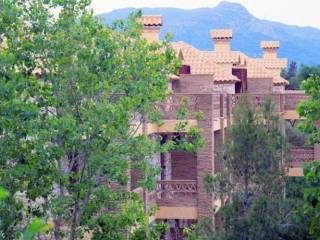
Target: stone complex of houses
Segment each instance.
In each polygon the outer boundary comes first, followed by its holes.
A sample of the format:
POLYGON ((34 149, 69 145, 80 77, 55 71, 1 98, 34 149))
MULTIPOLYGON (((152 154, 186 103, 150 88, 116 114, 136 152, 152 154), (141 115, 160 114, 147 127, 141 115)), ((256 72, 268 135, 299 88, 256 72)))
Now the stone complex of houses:
MULTIPOLYGON (((154 202, 158 206, 155 216, 149 221, 158 220, 166 220, 174 227, 180 228, 189 223, 211 214, 213 207, 219 206, 219 202, 213 201, 212 196, 206 192, 203 182, 203 178, 206 173, 215 173, 219 171, 219 166, 215 154, 221 147, 224 141, 226 128, 232 124, 232 108, 241 94, 246 93, 256 105, 260 105, 265 96, 270 96, 275 106, 275 111, 281 117, 283 130, 285 134, 284 122, 288 121, 293 125, 299 117, 295 110, 298 102, 306 97, 302 91, 288 91, 284 89, 288 82, 280 76, 281 71, 287 67, 287 59, 278 58, 277 51, 281 44, 277 41, 261 41, 262 58, 252 58, 239 51, 233 51, 231 47, 233 35, 232 30, 226 29, 215 29, 210 32, 214 47, 212 51, 202 51, 184 42, 171 43, 183 65, 178 76, 174 75, 170 77, 169 86, 174 94, 164 105, 165 114, 163 118, 164 125, 157 128, 147 124, 145 135, 159 134, 164 137, 175 132, 174 127, 175 121, 175 111, 182 97, 189 97, 188 107, 190 111, 202 111, 205 119, 198 121, 190 115, 189 124, 198 126, 203 129, 203 136, 207 144, 196 156, 185 152, 172 152, 168 154, 162 154, 155 159, 161 164, 162 171, 156 192, 142 192, 146 206, 154 202)), ((312 147, 290 148, 292 162, 287 167, 287 175, 292 176, 302 176, 302 163, 312 160, 320 160, 320 149, 318 145, 312 147)), ((159 41, 159 34, 163 21, 161 16, 144 16, 141 21, 144 25, 143 36, 149 41, 159 41)), ((131 171, 131 191, 138 191, 138 173, 131 171)))

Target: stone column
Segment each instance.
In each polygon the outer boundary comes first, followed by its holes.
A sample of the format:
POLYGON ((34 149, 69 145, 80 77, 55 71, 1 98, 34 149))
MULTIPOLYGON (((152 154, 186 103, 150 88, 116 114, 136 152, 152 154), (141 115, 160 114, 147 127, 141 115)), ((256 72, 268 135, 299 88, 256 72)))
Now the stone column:
POLYGON ((212 174, 214 169, 213 170, 214 162, 214 146, 213 123, 213 97, 212 93, 207 95, 202 95, 198 97, 199 101, 198 103, 199 109, 197 109, 204 113, 204 119, 201 121, 199 121, 199 126, 203 131, 203 136, 205 140, 206 144, 204 148, 197 154, 197 175, 198 197, 198 219, 210 216, 212 212, 212 198, 211 194, 208 194, 203 183, 203 179, 206 174, 212 174))

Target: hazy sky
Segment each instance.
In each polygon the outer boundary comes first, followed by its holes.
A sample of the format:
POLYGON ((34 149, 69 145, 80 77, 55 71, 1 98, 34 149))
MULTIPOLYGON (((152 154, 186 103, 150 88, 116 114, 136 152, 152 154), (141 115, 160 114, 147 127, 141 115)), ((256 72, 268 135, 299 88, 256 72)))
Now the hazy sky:
MULTIPOLYGON (((271 20, 293 25, 306 26, 311 26, 320 28, 320 0, 230 0, 230 2, 237 2, 242 4, 254 15, 259 18, 271 20)), ((203 7, 215 7, 221 0, 92 0, 92 6, 96 14, 101 13, 108 12, 116 9, 128 7, 134 7, 138 8, 145 7, 174 7, 188 9, 203 7)))

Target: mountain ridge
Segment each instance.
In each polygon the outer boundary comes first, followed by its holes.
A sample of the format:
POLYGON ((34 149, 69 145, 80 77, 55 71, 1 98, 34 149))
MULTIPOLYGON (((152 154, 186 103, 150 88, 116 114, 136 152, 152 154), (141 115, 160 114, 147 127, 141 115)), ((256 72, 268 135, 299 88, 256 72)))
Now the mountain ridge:
MULTIPOLYGON (((320 65, 320 45, 316 43, 320 42, 320 29, 312 27, 303 27, 276 22, 257 18, 252 14, 242 5, 238 3, 232 3, 225 1, 221 1, 216 7, 210 8, 185 9, 173 8, 142 8, 144 14, 161 14, 164 20, 164 24, 161 30, 161 39, 167 31, 174 34, 174 41, 183 41, 192 45, 201 50, 213 50, 213 44, 209 33, 210 29, 217 28, 231 28, 233 32, 232 49, 241 51, 252 57, 262 57, 262 51, 260 48, 260 41, 265 40, 280 40, 279 57, 286 57, 290 61, 295 61, 299 64, 316 65, 320 65)), ((110 23, 119 18, 124 18, 131 12, 135 10, 134 8, 125 8, 115 10, 111 12, 97 15, 107 23, 110 23)))

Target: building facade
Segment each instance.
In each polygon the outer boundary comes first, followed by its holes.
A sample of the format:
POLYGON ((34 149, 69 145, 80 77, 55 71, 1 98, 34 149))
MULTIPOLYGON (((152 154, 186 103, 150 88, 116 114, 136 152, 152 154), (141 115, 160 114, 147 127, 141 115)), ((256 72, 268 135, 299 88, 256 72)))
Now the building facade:
MULTIPOLYGON (((212 209, 220 206, 219 201, 214 201, 211 195, 207 193, 202 178, 208 173, 214 174, 219 171, 219 163, 216 158, 216 154, 222 146, 224 141, 226 128, 232 124, 232 111, 242 93, 246 93, 256 106, 260 105, 265 97, 269 96, 273 101, 276 113, 281 117, 283 130, 285 134, 284 122, 289 121, 293 126, 299 117, 295 110, 299 101, 308 97, 301 91, 286 91, 285 87, 289 82, 281 77, 281 71, 287 67, 287 59, 278 58, 277 51, 281 44, 277 41, 261 41, 262 58, 252 58, 241 52, 232 50, 231 46, 233 35, 232 30, 226 29, 215 29, 210 32, 213 44, 213 51, 202 51, 184 42, 173 42, 172 46, 183 63, 178 76, 171 76, 169 80, 169 86, 173 93, 169 100, 162 104, 164 112, 164 125, 159 128, 145 122, 144 133, 149 135, 158 134, 162 135, 164 140, 166 135, 175 134, 175 111, 179 105, 181 97, 187 97, 189 101, 188 106, 190 113, 189 126, 196 125, 203 129, 203 136, 207 145, 195 156, 190 153, 174 151, 168 154, 162 154, 153 158, 163 169, 157 185, 157 190, 153 192, 141 192, 137 184, 139 176, 135 171, 131 171, 131 190, 141 193, 147 206, 152 203, 157 205, 155 216, 150 221, 159 219, 169 222, 173 229, 181 228, 204 217, 212 215, 212 209), (193 118, 192 112, 201 111, 204 115, 204 119, 200 121, 193 118)), ((302 163, 314 160, 320 160, 320 149, 318 145, 311 147, 297 147, 289 149, 293 160, 286 166, 287 176, 302 176, 302 163)), ((143 36, 149 41, 159 41, 159 36, 162 20, 162 16, 144 16, 141 21, 144 25, 143 36)))

